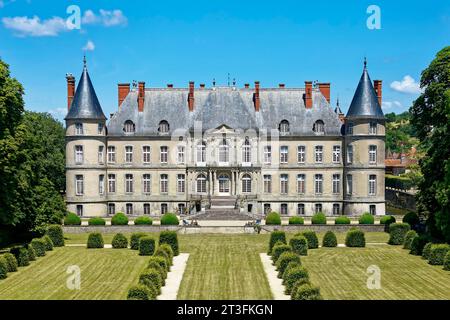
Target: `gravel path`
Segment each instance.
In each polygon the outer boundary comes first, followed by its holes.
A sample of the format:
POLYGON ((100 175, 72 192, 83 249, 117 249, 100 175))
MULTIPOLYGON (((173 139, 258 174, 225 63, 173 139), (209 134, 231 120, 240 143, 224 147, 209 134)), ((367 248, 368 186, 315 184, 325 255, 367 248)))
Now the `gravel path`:
POLYGON ((173 264, 169 273, 167 277, 165 286, 161 288, 161 294, 157 298, 157 300, 176 300, 178 292, 183 276, 187 263, 189 257, 189 253, 181 253, 173 258, 173 264))
POLYGON ((265 253, 260 253, 260 257, 271 289, 274 300, 290 300, 290 296, 284 294, 285 287, 282 284, 282 280, 277 277, 278 272, 276 271, 275 267, 272 263, 271 257, 265 253))

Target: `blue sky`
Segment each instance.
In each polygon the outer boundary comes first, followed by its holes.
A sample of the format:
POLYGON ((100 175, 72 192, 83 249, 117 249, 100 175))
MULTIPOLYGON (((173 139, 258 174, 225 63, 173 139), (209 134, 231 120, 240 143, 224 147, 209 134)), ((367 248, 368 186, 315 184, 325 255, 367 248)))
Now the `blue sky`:
POLYGON ((210 86, 214 77, 218 84, 226 85, 228 72, 239 86, 259 80, 264 88, 284 83, 289 87, 303 87, 305 80, 331 82, 332 104, 339 95, 343 111, 347 111, 362 70, 363 57, 367 56, 371 79, 383 79, 384 112, 399 112, 407 110, 419 92, 417 85, 421 72, 430 62, 438 51, 450 43, 450 2, 442 0, 428 1, 370 1, 358 0, 334 1, 237 1, 233 0, 185 1, 74 1, 0 0, 0 57, 10 64, 12 75, 24 84, 26 108, 30 110, 48 111, 62 120, 66 107, 66 91, 65 74, 70 71, 78 79, 82 70, 83 51, 87 54, 88 68, 100 101, 106 115, 117 109, 117 82, 145 81, 147 87, 162 87, 168 83, 187 87, 190 80, 210 86), (78 5, 81 10, 81 29, 68 30, 65 21, 69 16, 66 11, 69 5, 78 5), (370 15, 366 12, 369 5, 377 5, 381 11, 381 30, 370 30, 365 23, 370 15))

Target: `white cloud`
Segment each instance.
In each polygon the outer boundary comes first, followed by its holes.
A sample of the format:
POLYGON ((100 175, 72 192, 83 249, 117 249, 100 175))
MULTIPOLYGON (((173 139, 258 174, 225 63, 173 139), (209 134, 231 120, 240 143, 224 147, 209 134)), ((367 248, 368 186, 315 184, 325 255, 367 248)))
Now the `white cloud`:
POLYGON ((382 108, 386 110, 393 108, 401 108, 403 105, 398 101, 383 101, 382 104, 382 108))
POLYGON ((60 17, 53 17, 46 20, 42 20, 37 16, 30 18, 24 16, 20 17, 19 16, 15 17, 5 17, 1 19, 5 28, 13 30, 14 34, 20 37, 31 36, 35 37, 50 36, 57 36, 61 32, 69 30, 66 25, 66 21, 60 17))
POLYGON ((66 116, 67 112, 67 108, 56 108, 48 110, 48 114, 49 113, 56 118, 62 118, 66 116))
POLYGON ((109 10, 100 9, 99 14, 95 14, 92 10, 86 10, 83 15, 82 20, 81 20, 83 24, 100 24, 106 27, 116 26, 121 25, 127 25, 128 21, 127 17, 123 15, 122 11, 117 9, 109 11, 109 10))
POLYGON ((395 81, 390 84, 390 87, 394 90, 403 93, 415 94, 419 94, 423 91, 421 91, 419 83, 415 82, 415 81, 410 75, 406 75, 402 80, 403 81, 395 81))
POLYGON ((92 42, 94 41, 88 40, 86 44, 82 49, 84 51, 94 51, 95 49, 95 44, 92 42))

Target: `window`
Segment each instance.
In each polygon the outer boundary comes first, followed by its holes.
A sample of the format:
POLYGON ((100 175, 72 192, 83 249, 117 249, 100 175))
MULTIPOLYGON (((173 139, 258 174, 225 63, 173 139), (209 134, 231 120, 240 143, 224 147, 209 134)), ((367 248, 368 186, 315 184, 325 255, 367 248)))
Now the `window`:
POLYGON ((264 147, 264 163, 267 164, 271 164, 272 161, 271 146, 267 145, 265 146, 264 147))
POLYGON ((83 216, 83 205, 77 205, 76 208, 76 214, 79 216, 83 216))
POLYGON ((315 177, 315 193, 318 194, 322 194, 323 192, 323 175, 321 174, 316 174, 315 177))
POLYGON ((374 135, 378 134, 377 133, 377 123, 373 121, 372 120, 369 124, 369 134, 374 135))
POLYGON ((206 193, 206 176, 203 174, 201 174, 197 177, 196 184, 197 193, 206 193))
POLYGON ((264 193, 272 193, 272 176, 270 175, 264 175, 263 178, 264 189, 264 193))
POLYGON ((75 134, 78 135, 83 135, 84 133, 83 128, 83 124, 81 123, 76 123, 75 126, 75 134))
POLYGON ((144 203, 143 205, 144 215, 150 215, 151 211, 151 209, 149 208, 151 208, 149 203, 144 203))
POLYGON ((347 125, 347 134, 352 135, 353 135, 353 123, 351 122, 350 121, 347 125))
POLYGON ((289 122, 286 120, 284 120, 280 122, 279 127, 279 131, 281 135, 285 135, 289 133, 290 130, 289 126, 289 122))
POLYGON ((369 195, 376 195, 376 175, 369 175, 369 195))
POLYGON ((125 177, 125 192, 128 193, 133 193, 133 175, 131 174, 126 174, 125 177))
POLYGON ((75 176, 76 184, 76 195, 83 195, 84 191, 84 179, 83 175, 77 175, 75 176))
POLYGON ((283 194, 287 194, 288 192, 288 175, 286 174, 282 174, 280 177, 280 193, 283 194))
POLYGON ((125 162, 128 163, 132 163, 133 161, 133 147, 131 146, 126 146, 125 149, 125 162))
POLYGON ((305 163, 306 157, 305 150, 305 146, 298 146, 297 153, 297 159, 298 163, 305 163))
POLYGON ((353 164, 353 147, 352 145, 348 145, 347 148, 347 163, 351 164, 352 162, 353 164))
POLYGON ((99 146, 98 149, 98 162, 99 164, 103 164, 104 162, 104 146, 99 146))
POLYGON ((116 175, 114 174, 108 174, 108 192, 111 193, 115 193, 116 191, 116 175))
POLYGON ((313 127, 313 131, 317 134, 324 134, 324 122, 322 120, 318 120, 314 123, 313 127))
POLYGON ((98 123, 98 133, 100 136, 103 132, 103 130, 104 126, 103 123, 98 123))
POLYGON ((369 208, 369 213, 372 215, 376 215, 376 205, 370 205, 369 208))
POLYGON ((163 163, 168 163, 168 147, 166 146, 161 146, 160 149, 160 162, 163 163))
POLYGON ((151 192, 151 175, 149 174, 143 174, 143 192, 146 194, 150 194, 151 192))
POLYGON ((206 143, 204 142, 202 142, 197 145, 197 162, 200 163, 205 163, 206 161, 206 143))
POLYGON ((315 213, 321 213, 322 211, 322 204, 315 204, 315 213))
POLYGON ((130 120, 126 120, 128 121, 125 121, 124 125, 124 129, 123 129, 125 133, 130 134, 135 132, 135 124, 130 120))
POLYGON ((111 163, 115 163, 116 161, 116 159, 115 146, 108 146, 107 153, 108 151, 108 162, 111 163))
POLYGON ((83 162, 83 146, 79 145, 76 145, 75 148, 75 163, 78 164, 82 164, 83 162))
POLYGON ((184 203, 179 203, 178 206, 178 214, 183 215, 181 214, 186 214, 185 205, 184 203))
POLYGON ((108 203, 108 215, 115 215, 116 210, 115 209, 115 204, 113 203, 108 203))
POLYGON ((271 213, 271 208, 270 204, 266 203, 264 205, 264 214, 265 214, 267 215, 270 211, 271 213))
POLYGON ((177 149, 177 163, 182 164, 185 162, 185 147, 183 146, 178 146, 177 149))
POLYGON ((288 146, 281 146, 280 149, 280 163, 288 163, 288 146))
POLYGON ((247 137, 242 148, 242 162, 247 164, 251 163, 251 146, 249 141, 247 137))
POLYGON ((377 158, 377 146, 373 145, 370 145, 369 148, 369 163, 372 164, 376 164, 377 158))
POLYGON ((177 177, 177 193, 184 193, 185 191, 185 175, 183 174, 178 174, 177 177))
POLYGON ((158 131, 161 134, 168 134, 169 130, 169 124, 166 120, 162 120, 159 124, 158 131))
POLYGON ((102 195, 104 194, 105 185, 104 184, 104 177, 106 177, 102 174, 103 175, 99 175, 99 194, 102 195))
POLYGON ((168 175, 166 174, 161 174, 160 177, 160 192, 163 193, 168 193, 168 175))
POLYGON ((287 215, 288 213, 288 205, 286 203, 282 203, 280 207, 280 214, 283 215, 287 215))
POLYGON ((128 215, 132 215, 133 213, 133 204, 131 203, 126 203, 126 214, 128 215))
POLYGON ((305 174, 301 174, 297 175, 297 193, 301 194, 305 193, 305 174))
POLYGON ((252 182, 251 178, 249 174, 244 174, 242 178, 242 192, 245 193, 251 193, 251 186, 252 182))
POLYGON ((225 139, 224 138, 219 146, 219 163, 228 163, 229 161, 229 147, 225 139))
POLYGON ((305 205, 301 203, 297 204, 297 215, 305 215, 305 205))
POLYGON ((333 215, 339 215, 340 213, 340 205, 338 204, 333 204, 333 215))
POLYGON ((333 174, 332 181, 332 192, 335 194, 339 194, 340 192, 340 174, 333 174))
POLYGON ((352 176, 351 174, 347 174, 347 188, 346 186, 347 195, 351 195, 353 192, 353 181, 352 176))
POLYGON ((333 146, 333 162, 336 163, 340 163, 341 155, 341 147, 339 146, 333 146))
POLYGON ((162 203, 161 206, 161 213, 162 215, 168 212, 168 207, 167 203, 162 203))
POLYGON ((143 163, 145 163, 147 164, 151 162, 151 150, 150 146, 143 146, 142 153, 143 151, 143 163))
POLYGON ((323 161, 323 146, 315 146, 315 162, 318 163, 322 163, 323 161))

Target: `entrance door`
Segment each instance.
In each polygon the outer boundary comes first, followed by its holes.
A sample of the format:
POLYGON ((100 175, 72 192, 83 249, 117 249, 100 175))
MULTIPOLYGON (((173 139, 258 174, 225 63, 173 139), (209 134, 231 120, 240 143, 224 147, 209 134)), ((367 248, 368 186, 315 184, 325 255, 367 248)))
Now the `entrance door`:
POLYGON ((230 179, 229 175, 225 174, 220 174, 218 178, 219 184, 219 195, 226 196, 230 195, 230 179))

